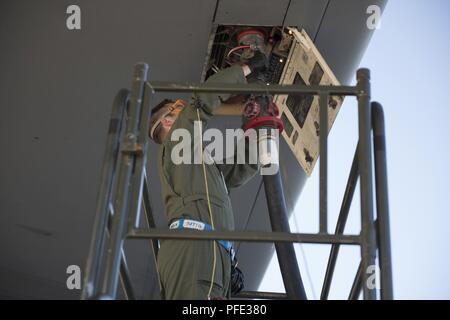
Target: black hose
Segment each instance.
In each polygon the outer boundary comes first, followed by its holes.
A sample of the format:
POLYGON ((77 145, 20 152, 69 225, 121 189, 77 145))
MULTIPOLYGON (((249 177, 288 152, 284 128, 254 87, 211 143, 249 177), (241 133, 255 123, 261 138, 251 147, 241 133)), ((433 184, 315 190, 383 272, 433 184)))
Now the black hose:
MULTIPOLYGON (((301 276, 296 257, 293 243, 275 243, 275 246, 283 281, 287 295, 289 299, 303 300, 307 300, 301 276)), ((290 232, 289 222, 288 221, 287 212, 281 179, 279 170, 276 174, 270 175, 264 175, 263 178, 272 231, 286 232, 290 232)))

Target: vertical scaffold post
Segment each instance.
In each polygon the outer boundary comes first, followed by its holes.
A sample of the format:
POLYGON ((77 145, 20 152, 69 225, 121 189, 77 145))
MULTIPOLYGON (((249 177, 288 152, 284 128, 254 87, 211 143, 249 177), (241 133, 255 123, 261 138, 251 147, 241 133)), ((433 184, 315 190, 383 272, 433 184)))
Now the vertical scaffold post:
POLYGON ((328 215, 327 211, 328 199, 328 148, 328 104, 329 94, 326 92, 320 94, 319 99, 319 104, 320 108, 319 113, 319 121, 320 135, 319 139, 320 157, 320 181, 319 212, 320 210, 319 219, 319 231, 324 234, 328 233, 328 226, 327 219, 328 215))
POLYGON ((386 150, 385 134, 384 115, 382 106, 377 102, 372 102, 372 109, 373 130, 374 150, 375 174, 376 201, 377 213, 377 228, 378 232, 377 236, 380 268, 380 278, 381 290, 380 295, 382 300, 393 300, 393 294, 392 272, 391 251, 390 233, 389 212, 388 189, 387 177, 386 150))
POLYGON ((98 294, 99 281, 105 243, 107 232, 107 228, 109 217, 109 206, 111 199, 111 194, 117 159, 119 151, 119 141, 122 123, 129 97, 129 91, 126 89, 121 89, 114 99, 108 132, 101 176, 100 188, 98 193, 95 217, 93 229, 93 233, 90 245, 88 257, 86 263, 85 273, 81 298, 84 299, 90 299, 98 294))
POLYGON ((359 165, 360 181, 361 215, 361 234, 362 282, 364 300, 375 300, 377 296, 375 279, 376 269, 375 261, 376 251, 376 243, 373 210, 372 164, 371 131, 372 127, 371 116, 371 108, 370 101, 371 97, 370 86, 370 71, 367 69, 359 69, 357 72, 357 88, 359 131, 359 165))
POLYGON ((110 240, 109 239, 107 254, 105 264, 105 270, 102 287, 101 298, 108 299, 115 299, 116 296, 121 254, 120 256, 127 225, 127 220, 130 206, 129 203, 132 172, 136 156, 139 152, 138 138, 139 128, 139 120, 141 116, 144 93, 145 83, 147 79, 148 65, 143 63, 136 65, 134 69, 128 115, 126 122, 125 135, 121 138, 120 155, 118 167, 117 187, 113 204, 114 210, 110 240))
MULTIPOLYGON (((303 300, 307 299, 297 261, 293 243, 275 243, 276 252, 286 292, 289 299, 303 300)), ((290 232, 287 211, 281 178, 280 172, 279 170, 276 174, 264 175, 263 178, 271 225, 273 231, 290 232)))

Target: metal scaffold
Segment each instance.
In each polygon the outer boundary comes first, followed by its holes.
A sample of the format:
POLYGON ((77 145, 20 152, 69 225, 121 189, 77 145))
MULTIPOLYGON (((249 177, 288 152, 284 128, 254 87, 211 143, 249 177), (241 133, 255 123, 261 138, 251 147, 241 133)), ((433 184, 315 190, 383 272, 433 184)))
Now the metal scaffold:
POLYGON ((135 299, 123 247, 124 239, 151 239, 155 263, 158 252, 158 239, 220 240, 275 243, 286 293, 256 292, 241 292, 235 298, 260 299, 306 299, 293 245, 295 243, 332 244, 320 297, 327 300, 339 251, 341 245, 360 245, 361 259, 348 299, 357 299, 362 291, 364 300, 393 299, 392 271, 391 262, 385 137, 383 108, 379 103, 371 101, 370 86, 370 73, 368 69, 357 70, 357 86, 307 86, 299 85, 211 84, 152 82, 147 81, 148 68, 147 64, 137 64, 134 69, 131 90, 121 89, 114 100, 108 134, 91 243, 85 271, 82 299, 116 299, 119 280, 128 299, 135 299), (328 214, 327 205, 328 173, 327 130, 320 130, 320 186, 319 233, 290 233, 288 219, 280 174, 264 178, 272 232, 252 231, 218 231, 172 230, 156 228, 153 216, 145 167, 147 160, 150 102, 154 92, 197 92, 241 94, 245 93, 318 95, 320 103, 320 128, 328 128, 328 100, 331 95, 356 96, 358 104, 359 141, 355 153, 334 234, 328 232, 328 214), (361 232, 356 235, 343 234, 358 179, 360 183, 361 215, 361 232), (370 285, 374 267, 379 267, 380 287, 370 285), (140 214, 143 209, 147 228, 139 228, 140 214))

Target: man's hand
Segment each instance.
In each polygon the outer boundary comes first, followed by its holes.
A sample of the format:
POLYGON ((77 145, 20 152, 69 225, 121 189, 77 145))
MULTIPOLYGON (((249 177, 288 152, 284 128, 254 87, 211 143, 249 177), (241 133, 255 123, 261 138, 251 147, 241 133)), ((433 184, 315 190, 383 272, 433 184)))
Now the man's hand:
POLYGON ((251 72, 255 74, 255 73, 264 72, 265 70, 268 66, 268 60, 265 54, 264 54, 258 50, 256 50, 252 59, 251 57, 247 63, 247 64, 251 72))

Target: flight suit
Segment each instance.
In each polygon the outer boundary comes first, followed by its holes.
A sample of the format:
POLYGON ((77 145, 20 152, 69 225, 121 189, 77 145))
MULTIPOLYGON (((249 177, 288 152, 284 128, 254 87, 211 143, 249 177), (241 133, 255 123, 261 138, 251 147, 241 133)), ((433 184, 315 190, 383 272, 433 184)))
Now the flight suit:
MULTIPOLYGON (((211 117, 215 108, 221 104, 221 100, 229 99, 230 94, 203 94, 199 93, 193 95, 193 101, 181 111, 178 117, 172 126, 167 137, 158 148, 158 169, 160 177, 165 211, 169 223, 182 218, 196 220, 212 225, 208 209, 208 205, 202 164, 194 164, 194 121, 198 121, 197 112, 198 107, 203 130, 205 130, 207 122, 211 117), (192 136, 191 143, 191 164, 174 164, 171 158, 172 149, 180 141, 171 141, 170 137, 173 131, 181 128, 188 130, 192 136)), ((231 271, 231 262, 229 253, 222 245, 213 241, 185 240, 161 240, 157 261, 158 269, 163 290, 163 299, 207 299, 210 286, 213 264, 213 245, 216 245, 216 261, 214 282, 211 297, 229 297, 229 291, 231 271)), ((234 219, 228 189, 242 185, 255 175, 258 170, 258 164, 224 164, 205 164, 211 207, 215 230, 222 231, 234 230, 234 219)), ((209 78, 206 82, 235 83, 247 83, 241 66, 234 65, 217 73, 209 78)))

